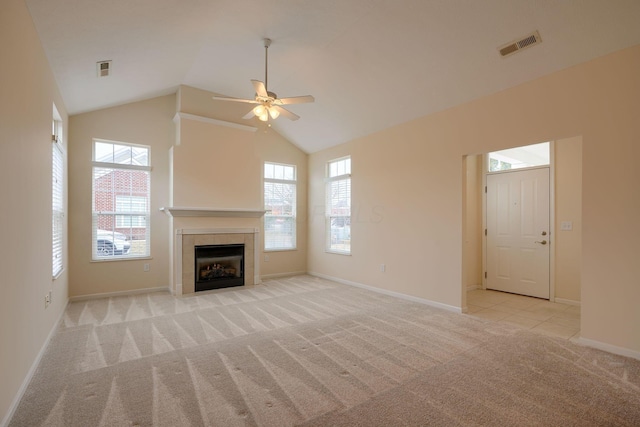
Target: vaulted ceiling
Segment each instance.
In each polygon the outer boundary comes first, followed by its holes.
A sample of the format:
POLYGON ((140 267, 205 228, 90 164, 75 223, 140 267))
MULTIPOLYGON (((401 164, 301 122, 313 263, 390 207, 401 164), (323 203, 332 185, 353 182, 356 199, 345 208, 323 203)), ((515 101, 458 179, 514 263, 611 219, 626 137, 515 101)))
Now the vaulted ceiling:
MULTIPOLYGON (((255 95, 249 79, 264 80, 264 37, 274 40, 269 50, 269 89, 282 97, 312 94, 316 103, 289 106, 302 119, 292 122, 282 117, 273 122, 273 128, 309 154, 376 131, 485 96, 626 47, 640 43, 640 0, 178 0, 26 0, 69 113, 75 114, 176 92, 179 85, 187 85, 227 96, 251 98, 255 95), (504 58, 498 53, 498 47, 538 30, 543 43, 504 58), (113 60, 111 77, 97 78, 96 61, 113 60)), ((247 122, 238 115, 236 123, 258 124, 256 117, 247 122)), ((248 112, 252 106, 239 106, 248 112)))

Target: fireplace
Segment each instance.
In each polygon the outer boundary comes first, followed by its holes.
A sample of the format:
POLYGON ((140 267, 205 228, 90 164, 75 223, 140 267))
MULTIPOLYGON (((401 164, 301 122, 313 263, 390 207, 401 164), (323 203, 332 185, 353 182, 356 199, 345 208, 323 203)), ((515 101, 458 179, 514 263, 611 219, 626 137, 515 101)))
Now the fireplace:
POLYGON ((175 256, 175 294, 180 295, 196 293, 195 248, 199 246, 244 245, 244 259, 243 272, 244 286, 250 286, 260 283, 259 264, 258 260, 259 232, 258 228, 200 228, 196 229, 176 228, 175 232, 176 236, 174 250, 175 256))
POLYGON ((244 253, 245 249, 244 244, 222 244, 220 245, 203 245, 194 247, 195 253, 195 268, 194 272, 195 280, 195 290, 196 292, 244 285, 244 253))

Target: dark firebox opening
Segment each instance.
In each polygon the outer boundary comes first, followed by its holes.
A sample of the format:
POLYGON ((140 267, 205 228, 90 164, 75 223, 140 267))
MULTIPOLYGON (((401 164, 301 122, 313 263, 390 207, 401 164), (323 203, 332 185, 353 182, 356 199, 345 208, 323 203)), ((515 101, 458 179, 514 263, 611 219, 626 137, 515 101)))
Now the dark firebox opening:
POLYGON ((234 244, 230 245, 217 245, 195 246, 195 292, 201 291, 231 287, 244 285, 244 244, 234 244))

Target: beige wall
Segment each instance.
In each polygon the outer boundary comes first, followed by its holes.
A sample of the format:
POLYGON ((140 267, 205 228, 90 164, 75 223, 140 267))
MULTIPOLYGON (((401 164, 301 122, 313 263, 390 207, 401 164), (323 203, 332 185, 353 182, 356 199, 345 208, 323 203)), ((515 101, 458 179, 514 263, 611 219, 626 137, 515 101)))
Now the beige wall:
POLYGON ((256 153, 255 132, 251 132, 182 118, 180 127, 181 131, 181 144, 173 148, 173 205, 185 207, 204 207, 261 209, 261 163, 256 153))
POLYGON ((318 273, 459 307, 461 302, 462 264, 462 154, 459 147, 441 140, 439 135, 428 135, 416 121, 406 125, 390 129, 311 155, 309 159, 310 198, 310 223, 308 267, 310 272, 318 273), (326 161, 345 156, 351 155, 352 172, 351 181, 352 188, 351 255, 347 256, 324 252, 324 177, 326 161), (381 273, 379 265, 386 264, 386 271, 381 273))
POLYGON ((463 213, 464 217, 463 228, 463 269, 462 273, 463 283, 463 289, 481 288, 483 271, 482 269, 483 239, 482 233, 483 233, 482 223, 483 211, 482 186, 483 178, 482 155, 470 155, 464 157, 464 163, 463 170, 464 174, 463 199, 463 213))
POLYGON ((38 355, 66 306, 68 298, 68 265, 65 240, 64 270, 56 280, 52 281, 51 178, 51 124, 54 102, 67 128, 67 114, 25 3, 21 0, 4 0, 0 17, 0 112, 0 197, 3 202, 0 212, 0 286, 2 293, 0 300, 0 425, 3 425, 38 355), (52 304, 45 309, 44 296, 52 291, 52 304))
POLYGON ((188 119, 180 119, 177 136, 174 120, 177 105, 186 113, 226 119, 227 111, 212 109, 216 105, 211 99, 212 93, 182 86, 178 94, 77 115, 70 117, 70 156, 69 160, 70 192, 69 220, 73 225, 69 235, 71 252, 70 295, 79 296, 171 287, 173 273, 172 246, 175 228, 244 227, 262 228, 262 221, 254 219, 169 218, 158 208, 169 206, 256 209, 262 209, 262 163, 267 160, 298 165, 299 182, 298 191, 299 207, 298 250, 273 253, 261 269, 262 275, 276 275, 306 271, 306 178, 307 156, 275 132, 254 132, 188 119), (91 162, 93 138, 127 142, 151 146, 151 259, 139 259, 93 262, 91 258, 91 162), (150 263, 150 272, 144 272, 144 263, 150 263))
MULTIPOLYGON (((263 224, 262 219, 230 218, 174 218, 173 229, 184 228, 253 227, 260 228, 260 274, 264 277, 306 272, 306 259, 307 155, 273 130, 261 127, 253 131, 183 118, 180 122, 180 144, 173 147, 173 206, 232 209, 263 209, 263 165, 265 161, 296 165, 298 178, 297 187, 297 250, 269 252, 269 261, 265 262, 262 252, 263 224)), ((211 100, 213 93, 181 85, 178 95, 179 112, 252 126, 259 126, 257 121, 237 120, 246 113, 247 106, 229 111, 227 104, 211 100)))
MULTIPOLYGON (((580 290, 582 191, 582 137, 573 137, 554 141, 553 166, 555 175, 554 184, 555 234, 551 240, 554 244, 554 298, 566 303, 580 303, 580 290), (572 231, 561 230, 560 226, 562 221, 572 221, 573 227, 572 231)), ((482 160, 482 155, 465 156, 463 199, 463 213, 465 220, 463 224, 463 289, 482 284, 483 229, 482 225, 483 207, 483 177, 485 170, 482 160)))
MULTIPOLYGON (((554 244, 553 263, 555 272, 553 297, 560 302, 575 304, 580 303, 580 276, 582 232, 582 136, 555 140, 553 158, 555 175, 554 184, 555 234, 551 240, 554 244), (559 229, 562 221, 571 221, 574 227, 571 231, 559 229)), ((465 158, 466 163, 465 178, 463 213, 465 220, 463 227, 464 250, 463 255, 463 283, 466 288, 482 283, 482 255, 484 248, 482 244, 482 220, 483 180, 484 168, 481 155, 471 156, 465 158)))
MULTIPOLYGON (((640 197, 637 190, 640 174, 635 161, 640 157, 640 96, 640 47, 637 46, 441 113, 432 115, 309 156, 309 203, 302 181, 299 186, 299 251, 272 254, 270 264, 262 265, 263 275, 307 269, 313 271, 460 307, 462 299, 463 156, 547 140, 582 135, 582 232, 581 263, 582 337, 639 352, 640 253, 636 241, 640 235, 640 197), (349 154, 353 160, 354 215, 352 257, 324 254, 323 177, 325 161, 349 154), (310 222, 308 246, 304 240, 307 216, 310 222), (380 262, 388 264, 386 273, 379 272, 380 262)), ((0 234, 4 243, 0 248, 3 297, 0 306, 0 420, 5 419, 45 341, 63 311, 72 280, 74 296, 168 285, 169 220, 155 209, 169 202, 168 149, 174 141, 172 117, 176 106, 171 96, 73 117, 67 128, 71 128, 69 178, 69 254, 63 275, 51 281, 51 228, 50 205, 51 148, 49 138, 53 102, 66 120, 65 109, 23 0, 4 0, 0 20, 0 55, 3 65, 0 69, 0 174, 3 199, 12 202, 3 206, 0 234), (90 140, 95 137, 152 145, 153 167, 152 270, 144 274, 141 261, 91 263, 89 235, 91 212, 90 140), (52 290, 52 304, 45 310, 43 299, 52 290)), ((259 159, 297 164, 300 179, 307 177, 306 155, 275 134, 266 133, 253 153, 259 159)), ((228 121, 236 117, 239 106, 230 106, 214 116, 228 121)), ((256 198, 253 181, 248 191, 256 198)), ((562 297, 573 299, 572 290, 562 297)))
POLYGON ((70 296, 78 296, 156 288, 168 288, 170 283, 169 260, 169 218, 158 210, 169 203, 169 150, 175 139, 175 127, 172 120, 175 113, 175 96, 171 95, 102 110, 71 116, 69 120, 69 221, 72 226, 69 231, 70 249, 70 296), (92 144, 93 138, 110 140, 150 146, 151 150, 151 259, 139 259, 92 262, 92 144), (144 272, 144 263, 150 263, 150 272, 144 272))
POLYGON ((581 135, 583 140, 581 301, 582 305, 581 335, 589 340, 640 352, 640 311, 636 308, 640 297, 640 253, 636 241, 640 234, 640 198, 637 188, 640 178, 640 170, 635 163, 640 154, 640 96, 640 45, 627 49, 467 104, 409 122, 311 155, 309 159, 310 191, 309 195, 310 221, 308 266, 309 271, 399 292, 457 307, 462 304, 463 156, 549 140, 556 140, 581 135), (356 217, 352 224, 352 256, 324 253, 324 222, 322 217, 324 168, 327 161, 345 155, 352 156, 352 201, 356 217), (382 274, 377 267, 385 262, 388 270, 382 274))
POLYGON ((554 157, 555 169, 555 297, 564 300, 580 302, 582 226, 582 137, 574 137, 556 141, 554 157), (561 230, 561 222, 572 221, 572 230, 561 230))

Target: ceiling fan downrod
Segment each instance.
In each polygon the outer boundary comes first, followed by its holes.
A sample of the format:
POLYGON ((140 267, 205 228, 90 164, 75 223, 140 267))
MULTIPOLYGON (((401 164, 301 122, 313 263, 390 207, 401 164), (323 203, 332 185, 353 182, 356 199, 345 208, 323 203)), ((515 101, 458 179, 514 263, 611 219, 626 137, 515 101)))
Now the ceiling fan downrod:
POLYGON ((265 89, 268 93, 268 49, 271 44, 271 39, 267 38, 264 39, 265 55, 265 89))

